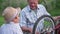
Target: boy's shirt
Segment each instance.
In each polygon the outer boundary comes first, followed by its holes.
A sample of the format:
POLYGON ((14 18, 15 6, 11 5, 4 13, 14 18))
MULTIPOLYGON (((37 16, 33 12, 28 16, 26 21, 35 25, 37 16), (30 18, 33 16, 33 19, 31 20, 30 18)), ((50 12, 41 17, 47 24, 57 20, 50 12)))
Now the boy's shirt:
POLYGON ((10 22, 9 24, 3 24, 0 29, 0 34, 23 34, 23 33, 19 25, 19 23, 14 24, 14 22, 10 22))

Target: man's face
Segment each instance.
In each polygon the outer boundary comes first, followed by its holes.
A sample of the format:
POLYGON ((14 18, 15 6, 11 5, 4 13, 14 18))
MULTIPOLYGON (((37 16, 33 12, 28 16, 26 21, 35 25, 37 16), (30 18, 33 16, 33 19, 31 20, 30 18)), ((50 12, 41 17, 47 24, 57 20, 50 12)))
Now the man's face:
POLYGON ((37 8, 38 0, 28 0, 28 4, 29 3, 31 9, 33 10, 37 8))

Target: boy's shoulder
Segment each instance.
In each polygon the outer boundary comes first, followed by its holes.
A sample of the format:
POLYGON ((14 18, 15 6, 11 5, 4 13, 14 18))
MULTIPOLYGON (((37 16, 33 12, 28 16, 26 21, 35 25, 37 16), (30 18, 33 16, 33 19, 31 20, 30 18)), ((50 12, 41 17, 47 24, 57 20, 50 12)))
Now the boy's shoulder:
POLYGON ((12 28, 10 24, 3 24, 0 29, 5 30, 11 30, 12 28))

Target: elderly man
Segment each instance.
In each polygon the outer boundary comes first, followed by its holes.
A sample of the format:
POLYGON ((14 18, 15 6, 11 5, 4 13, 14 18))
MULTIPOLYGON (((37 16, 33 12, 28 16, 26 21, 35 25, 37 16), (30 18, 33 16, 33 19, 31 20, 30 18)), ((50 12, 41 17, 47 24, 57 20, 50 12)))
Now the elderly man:
MULTIPOLYGON (((44 14, 49 15, 50 15, 46 10, 44 6, 42 4, 38 4, 38 1, 40 0, 27 0, 28 4, 25 8, 23 8, 20 14, 20 25, 23 31, 30 31, 28 32, 32 33, 32 29, 34 24, 37 19, 43 15, 46 15, 44 14)), ((41 22, 39 25, 39 27, 37 27, 37 31, 38 33, 40 29, 41 30, 43 27, 43 21, 41 19, 40 23, 41 22)))

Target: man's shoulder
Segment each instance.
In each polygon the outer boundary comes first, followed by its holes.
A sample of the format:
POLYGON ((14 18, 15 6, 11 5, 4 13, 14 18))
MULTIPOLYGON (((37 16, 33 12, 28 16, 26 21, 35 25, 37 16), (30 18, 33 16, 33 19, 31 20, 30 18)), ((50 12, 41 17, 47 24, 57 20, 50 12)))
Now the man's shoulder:
POLYGON ((26 12, 28 9, 29 11, 29 6, 28 5, 21 10, 26 12))
POLYGON ((38 7, 41 8, 46 7, 42 4, 38 4, 38 7))

